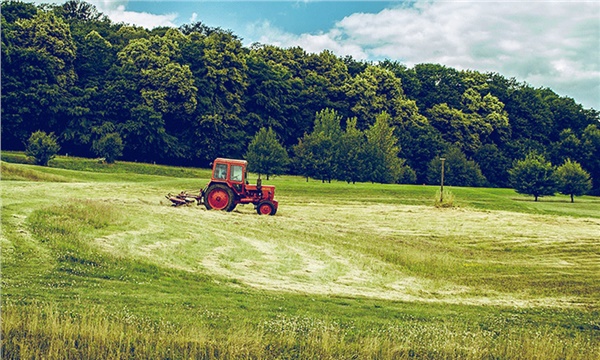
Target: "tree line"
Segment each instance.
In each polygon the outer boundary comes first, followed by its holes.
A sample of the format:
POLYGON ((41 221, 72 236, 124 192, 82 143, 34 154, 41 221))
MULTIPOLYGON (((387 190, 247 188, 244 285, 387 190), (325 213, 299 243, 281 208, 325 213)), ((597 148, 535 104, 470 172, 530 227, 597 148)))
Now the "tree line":
POLYGON ((283 163, 276 171, 262 170, 267 175, 284 171, 327 181, 331 180, 420 183, 437 183, 440 155, 446 158, 448 185, 512 187, 510 169, 529 154, 539 154, 556 166, 574 161, 592 177, 592 193, 600 195, 600 127, 598 110, 586 109, 569 97, 560 96, 548 88, 536 88, 498 74, 456 70, 439 64, 418 64, 411 68, 392 60, 375 63, 336 56, 328 50, 314 55, 298 47, 284 48, 261 44, 244 46, 241 39, 230 31, 206 26, 199 22, 175 28, 160 27, 152 30, 111 21, 90 4, 77 0, 58 5, 36 5, 10 0, 2 0, 2 149, 23 150, 34 132, 53 133, 62 153, 91 157, 110 149, 124 160, 155 162, 178 165, 205 166, 216 157, 250 157, 263 139, 275 139, 282 149, 283 163))

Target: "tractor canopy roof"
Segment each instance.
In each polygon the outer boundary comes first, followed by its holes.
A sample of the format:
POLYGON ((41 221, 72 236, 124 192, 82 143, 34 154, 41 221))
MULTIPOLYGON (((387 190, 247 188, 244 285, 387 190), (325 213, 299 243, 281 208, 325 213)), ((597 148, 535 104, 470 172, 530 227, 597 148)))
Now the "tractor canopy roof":
POLYGON ((215 163, 225 163, 238 165, 245 166, 247 165, 247 161, 245 160, 236 159, 220 158, 216 158, 214 162, 215 163))

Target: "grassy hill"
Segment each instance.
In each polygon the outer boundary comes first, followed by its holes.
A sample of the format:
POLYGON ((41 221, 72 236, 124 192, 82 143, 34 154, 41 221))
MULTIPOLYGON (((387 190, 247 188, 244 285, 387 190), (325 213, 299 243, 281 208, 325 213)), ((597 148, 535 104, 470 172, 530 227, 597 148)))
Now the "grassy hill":
MULTIPOLYGON (((163 195, 183 190, 196 191, 207 183, 210 171, 134 163, 100 164, 92 160, 58 157, 50 168, 2 162, 2 358, 388 358, 489 358, 600 359, 600 198, 578 197, 573 205, 567 196, 544 198, 538 203, 509 189, 450 188, 455 197, 453 208, 434 208, 437 187, 369 184, 324 183, 286 175, 272 179, 280 206, 276 217, 258 216, 251 205, 240 206, 232 213, 208 211, 198 206, 172 208, 163 195)), ((8 160, 19 160, 19 154, 8 154, 8 160)))

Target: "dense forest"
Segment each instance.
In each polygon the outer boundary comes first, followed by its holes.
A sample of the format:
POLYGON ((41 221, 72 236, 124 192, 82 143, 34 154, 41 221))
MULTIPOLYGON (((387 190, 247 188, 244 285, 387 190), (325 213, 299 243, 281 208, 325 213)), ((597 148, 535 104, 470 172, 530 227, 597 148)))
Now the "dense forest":
POLYGON ((93 144, 110 134, 123 142, 122 159, 180 165, 205 166, 216 157, 244 158, 251 142, 262 128, 271 130, 290 156, 287 172, 318 178, 315 173, 329 172, 322 180, 435 183, 441 155, 447 159, 450 185, 509 187, 509 168, 533 151, 558 166, 570 159, 578 163, 591 175, 595 194, 600 194, 600 127, 598 110, 584 108, 571 98, 558 95, 549 88, 537 88, 497 73, 458 70, 437 64, 420 64, 410 68, 396 61, 368 62, 337 56, 327 50, 315 55, 297 47, 285 48, 261 44, 244 46, 241 39, 230 31, 208 27, 199 22, 175 28, 146 29, 121 23, 114 23, 88 3, 72 0, 60 5, 36 5, 15 1, 2 1, 2 150, 24 150, 30 135, 39 130, 56 135, 62 154, 95 157, 93 144), (379 168, 367 157, 377 153, 385 166, 379 168), (308 163, 320 156, 323 160, 318 167, 308 163))

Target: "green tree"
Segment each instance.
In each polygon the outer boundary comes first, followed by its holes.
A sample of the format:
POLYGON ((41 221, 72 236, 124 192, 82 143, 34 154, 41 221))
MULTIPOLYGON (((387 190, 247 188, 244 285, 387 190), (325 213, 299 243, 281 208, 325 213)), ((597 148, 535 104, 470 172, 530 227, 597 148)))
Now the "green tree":
POLYGON ((95 6, 91 4, 84 1, 78 0, 68 0, 61 6, 57 7, 57 12, 61 15, 66 19, 71 20, 75 20, 83 22, 88 21, 96 21, 101 19, 105 16, 99 12, 95 6))
POLYGON ((305 177, 307 182, 312 175, 313 177, 313 168, 314 164, 313 157, 313 153, 311 143, 313 138, 309 136, 306 132, 303 137, 299 139, 298 144, 294 145, 293 148, 294 156, 292 160, 292 164, 294 172, 305 177))
POLYGON ((557 168, 556 173, 558 180, 558 188, 559 192, 566 195, 570 195, 572 204, 574 201, 574 196, 579 196, 587 194, 591 190, 592 186, 590 176, 585 170, 583 170, 580 164, 569 159, 567 159, 564 164, 557 168))
POLYGON ((441 133, 444 140, 452 145, 461 149, 466 154, 470 155, 474 154, 481 145, 481 140, 480 135, 482 131, 486 126, 480 116, 471 114, 466 114, 461 110, 450 107, 445 103, 439 105, 435 105, 427 111, 428 118, 432 126, 436 128, 441 133))
POLYGON ((97 156, 104 158, 106 162, 110 164, 115 162, 118 157, 122 156, 123 152, 124 145, 122 139, 118 133, 112 132, 114 133, 109 133, 103 136, 99 139, 93 142, 92 149, 97 156))
MULTIPOLYGON (((454 147, 450 147, 445 154, 445 164, 444 183, 448 185, 457 186, 477 187, 486 185, 486 178, 483 176, 478 164, 472 160, 468 160, 463 152, 458 148, 454 147)), ((439 183, 441 179, 441 162, 440 158, 435 158, 429 163, 428 170, 428 181, 432 184, 439 183)))
POLYGON ((195 111, 190 115, 190 125, 184 128, 179 137, 191 146, 192 157, 197 158, 207 163, 220 156, 235 157, 241 157, 246 150, 248 135, 245 130, 245 120, 243 116, 245 94, 248 84, 248 70, 241 40, 230 32, 217 29, 206 35, 195 31, 187 35, 186 39, 181 48, 182 61, 189 67, 194 80, 194 86, 197 90, 196 96, 197 104, 195 111))
POLYGON ((290 71, 282 65, 266 61, 257 51, 252 51, 246 59, 248 67, 248 78, 249 84, 245 96, 246 101, 245 106, 246 112, 244 116, 247 121, 246 130, 251 133, 257 132, 261 127, 271 127, 281 136, 284 144, 294 144, 297 140, 297 136, 295 136, 293 122, 297 120, 294 114, 298 112, 293 99, 290 95, 293 82, 290 71))
POLYGON ((272 128, 267 129, 263 127, 258 132, 249 144, 246 156, 249 171, 255 172, 259 174, 266 174, 268 180, 270 175, 278 175, 284 173, 289 162, 289 158, 286 150, 279 142, 276 134, 272 128))
POLYGON ((77 60, 75 63, 75 67, 78 77, 78 82, 83 86, 96 86, 104 81, 106 74, 116 60, 116 52, 111 43, 104 38, 97 31, 93 30, 83 37, 77 47, 77 60))
POLYGON ((511 126, 513 135, 514 136, 532 139, 545 143, 549 142, 549 135, 552 131, 555 119, 547 103, 544 102, 538 90, 527 86, 523 86, 520 88, 511 92, 509 100, 505 102, 507 111, 510 115, 511 126))
POLYGON ((52 133, 48 134, 42 131, 36 131, 29 136, 28 145, 26 151, 26 156, 33 158, 37 165, 46 166, 48 165, 49 161, 53 159, 60 149, 56 136, 52 133))
POLYGON ((510 186, 508 169, 509 170, 511 166, 511 162, 499 149, 497 145, 493 144, 484 144, 474 155, 474 159, 480 167, 482 173, 488 181, 490 186, 495 187, 508 187, 510 186))
POLYGON ((496 97, 489 93, 483 97, 480 94, 475 88, 469 88, 463 93, 462 104, 462 111, 469 116, 471 124, 470 129, 478 134, 482 143, 489 142, 489 140, 499 143, 509 140, 511 132, 510 129, 508 115, 504 109, 504 104, 496 97))
MULTIPOLYGON (((198 140, 194 132, 194 126, 198 126, 198 121, 193 121, 193 114, 198 103, 196 95, 198 90, 194 84, 195 79, 189 65, 180 63, 182 55, 181 46, 189 40, 177 29, 169 29, 162 33, 146 38, 134 38, 117 54, 120 67, 114 71, 117 77, 106 86, 115 89, 105 94, 109 98, 119 97, 114 103, 119 104, 129 104, 126 109, 122 109, 122 114, 115 114, 119 121, 127 146, 142 148, 132 156, 143 156, 147 160, 193 158, 193 152, 200 148, 193 142, 198 140), (149 131, 154 133, 151 137, 154 142, 162 144, 159 148, 144 139, 130 139, 134 133, 142 133, 146 135, 149 131), (152 118, 138 115, 150 111, 152 118)), ((126 149, 125 153, 132 153, 126 149)))
POLYGON ((415 171, 408 165, 404 165, 401 169, 401 170, 399 178, 397 182, 401 184, 415 184, 417 181, 417 175, 415 171))
POLYGON ((417 103, 420 109, 426 110, 431 108, 435 105, 446 103, 449 107, 459 109, 462 96, 465 90, 465 86, 462 79, 459 71, 439 64, 419 64, 413 67, 420 85, 419 92, 416 97, 417 103))
POLYGON ((377 116, 374 124, 368 129, 364 131, 367 139, 367 147, 372 151, 371 155, 372 166, 371 181, 383 183, 394 183, 398 182, 402 173, 402 169, 404 165, 404 161, 397 156, 400 150, 398 144, 398 140, 394 134, 394 127, 390 125, 390 117, 385 111, 377 116))
POLYGON ((402 89, 408 98, 413 99, 417 96, 420 91, 421 85, 414 68, 410 69, 405 65, 399 62, 389 60, 385 60, 378 65, 383 68, 393 72, 395 76, 401 80, 402 89))
MULTIPOLYGON (((76 79, 73 64, 76 57, 76 48, 68 25, 60 18, 51 13, 40 11, 31 18, 21 19, 12 24, 2 23, 2 107, 2 148, 21 148, 31 133, 38 130, 51 131, 61 134, 65 124, 66 115, 72 108, 70 90, 76 79)), ((2 3, 2 12, 4 17, 4 3, 2 3)))
POLYGON ((351 106, 351 115, 358 117, 358 129, 365 129, 372 125, 377 116, 383 112, 389 114, 391 124, 397 118, 401 116, 406 104, 402 103, 406 100, 403 91, 400 80, 392 72, 381 67, 373 66, 369 66, 365 71, 347 82, 345 86, 346 95, 351 106))
POLYGON ((600 128, 597 124, 591 124, 586 127, 582 135, 581 141, 582 145, 582 154, 583 160, 581 163, 585 170, 591 175, 593 187, 592 192, 593 195, 600 195, 600 156, 597 154, 600 154, 600 128))
POLYGON ((549 149, 552 155, 552 162, 558 164, 563 163, 567 159, 572 159, 576 161, 580 161, 584 159, 582 153, 584 149, 580 140, 572 129, 569 128, 562 131, 559 135, 559 140, 550 144, 549 149))
POLYGON ((336 178, 348 182, 366 181, 371 173, 371 164, 368 157, 368 151, 365 133, 357 129, 357 118, 349 118, 346 123, 346 131, 342 134, 339 145, 336 158, 337 165, 336 178))
POLYGON ((303 138, 299 139, 299 143, 294 146, 295 160, 295 168, 298 173, 308 178, 310 177, 321 180, 323 182, 331 180, 334 173, 332 168, 332 164, 335 153, 333 151, 332 141, 322 133, 318 132, 314 132, 310 134, 305 134, 303 138))
POLYGON ((341 118, 335 110, 329 109, 325 109, 316 113, 314 123, 313 132, 304 136, 295 148, 295 152, 298 159, 298 168, 304 176, 311 177, 324 181, 330 181, 336 177, 337 165, 337 149, 341 140, 342 135, 341 124, 341 118))
POLYGON ((517 193, 534 196, 536 202, 540 196, 552 196, 556 193, 557 181, 554 168, 551 163, 546 160, 543 155, 531 151, 524 160, 517 161, 515 165, 509 172, 512 186, 517 193))

